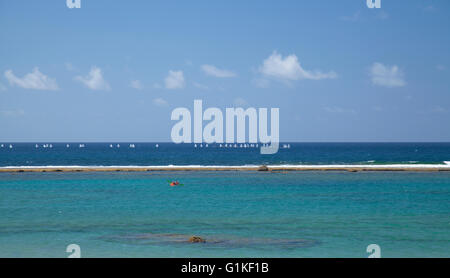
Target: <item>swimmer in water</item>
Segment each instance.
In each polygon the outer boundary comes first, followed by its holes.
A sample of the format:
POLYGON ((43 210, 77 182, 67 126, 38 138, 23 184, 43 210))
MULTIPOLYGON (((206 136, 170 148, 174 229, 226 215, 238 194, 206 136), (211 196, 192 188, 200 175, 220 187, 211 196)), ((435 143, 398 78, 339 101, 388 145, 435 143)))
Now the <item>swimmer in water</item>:
POLYGON ((171 188, 172 187, 177 186, 182 186, 182 184, 181 184, 177 181, 173 181, 171 182, 170 183, 171 188))

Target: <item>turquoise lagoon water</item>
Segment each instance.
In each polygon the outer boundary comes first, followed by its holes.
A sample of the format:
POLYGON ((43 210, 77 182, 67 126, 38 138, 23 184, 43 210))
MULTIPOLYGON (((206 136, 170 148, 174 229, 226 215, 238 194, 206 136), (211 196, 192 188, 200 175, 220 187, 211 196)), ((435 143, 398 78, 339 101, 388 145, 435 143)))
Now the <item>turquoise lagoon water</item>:
POLYGON ((66 246, 73 243, 80 245, 82 257, 367 257, 366 248, 369 244, 379 244, 382 257, 450 257, 450 172, 298 172, 276 173, 248 172, 149 172, 135 173, 113 172, 109 173, 0 173, 0 257, 67 257, 66 246), (202 245, 185 242, 191 234, 203 237, 208 241, 202 245), (168 180, 178 179, 184 186, 174 188, 169 186, 168 180))

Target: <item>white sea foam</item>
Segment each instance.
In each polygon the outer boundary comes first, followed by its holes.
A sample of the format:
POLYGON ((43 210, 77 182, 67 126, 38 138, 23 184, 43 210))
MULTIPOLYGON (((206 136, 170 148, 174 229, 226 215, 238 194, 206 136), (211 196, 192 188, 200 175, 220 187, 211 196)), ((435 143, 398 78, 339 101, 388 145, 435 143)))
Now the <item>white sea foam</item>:
POLYGON ((341 169, 354 168, 394 168, 392 169, 401 168, 406 168, 410 169, 419 168, 450 168, 450 163, 448 164, 388 164, 384 165, 380 164, 381 165, 354 165, 350 164, 346 165, 293 165, 269 165, 268 167, 276 169, 279 168, 302 168, 306 169, 311 168, 316 169, 316 168, 320 169, 321 168, 325 169, 334 168, 338 169, 343 168, 341 169))
MULTIPOLYGON (((46 166, 8 166, 0 167, 0 169, 106 169, 171 169, 213 169, 217 168, 224 169, 252 169, 261 165, 150 165, 146 166, 128 165, 107 166, 99 165, 91 165, 87 166, 75 165, 63 165, 59 166, 55 165, 48 165, 46 166)), ((450 161, 445 161, 444 164, 394 164, 378 165, 356 164, 349 164, 309 165, 295 165, 291 164, 279 165, 268 165, 266 166, 272 169, 346 169, 351 168, 355 169, 362 168, 372 168, 377 169, 381 168, 392 169, 413 169, 417 168, 421 169, 425 168, 429 169, 440 168, 450 168, 450 161)))

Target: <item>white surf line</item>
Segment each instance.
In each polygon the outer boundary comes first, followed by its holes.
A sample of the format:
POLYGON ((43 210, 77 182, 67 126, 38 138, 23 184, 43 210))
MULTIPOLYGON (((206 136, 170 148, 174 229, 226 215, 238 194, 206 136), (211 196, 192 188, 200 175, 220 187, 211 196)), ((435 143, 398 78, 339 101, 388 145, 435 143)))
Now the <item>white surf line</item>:
POLYGON ((49 166, 8 166, 0 167, 0 169, 126 169, 133 168, 137 169, 160 168, 251 168, 260 167, 260 165, 243 165, 239 166, 219 165, 161 165, 139 166, 130 165, 104 166, 96 166, 88 165, 90 166, 69 165, 57 166, 51 165, 49 166))
MULTIPOLYGON (((183 170, 187 169, 192 170, 231 170, 235 169, 242 170, 256 170, 262 165, 236 165, 232 166, 228 165, 165 165, 143 166, 132 165, 94 166, 83 166, 77 165, 57 166, 51 165, 49 166, 10 166, 0 167, 0 170, 56 170, 60 169, 63 170, 104 170, 155 170, 183 170)), ((341 170, 356 169, 381 170, 385 169, 390 170, 409 170, 432 169, 450 169, 450 162, 446 160, 445 164, 398 164, 376 165, 364 165, 360 164, 356 165, 349 164, 345 165, 294 165, 290 164, 286 165, 265 165, 271 170, 341 170)))
POLYGON ((375 165, 364 165, 360 164, 356 165, 301 165, 272 165, 266 166, 272 169, 302 169, 353 169, 357 168, 370 169, 417 169, 429 168, 431 169, 450 168, 450 162, 445 164, 397 164, 375 165))

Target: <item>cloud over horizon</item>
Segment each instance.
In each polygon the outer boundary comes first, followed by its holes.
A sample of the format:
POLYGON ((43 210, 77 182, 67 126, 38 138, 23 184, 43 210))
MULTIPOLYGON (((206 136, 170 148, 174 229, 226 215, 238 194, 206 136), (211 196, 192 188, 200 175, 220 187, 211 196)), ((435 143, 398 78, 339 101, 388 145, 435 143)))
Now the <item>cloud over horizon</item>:
POLYGON ((106 91, 111 89, 110 86, 107 81, 103 78, 103 74, 101 69, 95 66, 93 66, 90 71, 88 75, 86 77, 78 76, 75 77, 75 80, 79 81, 87 87, 92 90, 106 90, 106 91))
POLYGON ((378 62, 376 62, 371 66, 369 74, 374 85, 386 87, 391 88, 398 87, 402 87, 406 85, 406 83, 404 79, 404 75, 397 65, 389 66, 383 64, 378 62))
POLYGON ((7 70, 4 74, 6 78, 12 86, 16 85, 17 86, 25 89, 42 90, 46 90, 55 91, 59 89, 55 79, 50 78, 39 71, 39 67, 35 67, 32 72, 27 74, 22 78, 15 76, 12 70, 7 70))
POLYGON ((259 72, 268 77, 286 81, 294 81, 304 79, 316 80, 327 79, 332 79, 337 78, 337 74, 333 71, 326 73, 317 70, 313 71, 303 69, 301 66, 296 55, 294 54, 289 55, 283 58, 282 55, 274 51, 268 58, 263 61, 263 65, 259 68, 259 72))
POLYGON ((228 70, 222 69, 220 69, 212 65, 210 65, 204 64, 206 65, 202 65, 201 68, 206 75, 212 76, 220 78, 229 78, 238 76, 233 72, 228 70))
POLYGON ((185 84, 185 80, 184 76, 183 71, 174 71, 170 70, 168 75, 165 79, 165 85, 166 89, 180 89, 184 88, 185 84))
POLYGON ((168 102, 162 98, 156 98, 153 100, 153 104, 160 107, 164 107, 168 105, 168 102))

